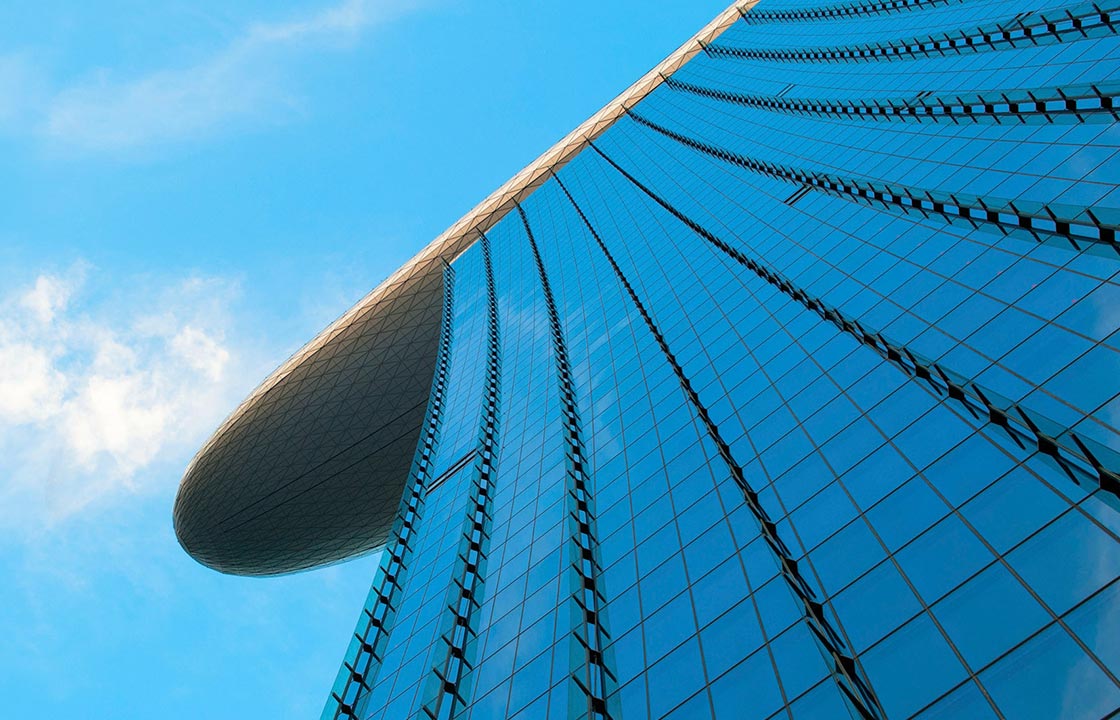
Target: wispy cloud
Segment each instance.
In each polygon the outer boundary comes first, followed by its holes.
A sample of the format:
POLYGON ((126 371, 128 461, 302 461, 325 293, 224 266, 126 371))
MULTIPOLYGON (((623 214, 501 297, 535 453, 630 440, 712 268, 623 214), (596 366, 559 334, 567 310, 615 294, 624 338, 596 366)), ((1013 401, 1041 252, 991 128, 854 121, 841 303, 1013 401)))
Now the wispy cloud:
POLYGON ((143 472, 160 461, 184 456, 212 430, 246 387, 245 355, 230 340, 230 305, 237 293, 236 284, 218 279, 188 278, 148 295, 94 305, 81 302, 88 270, 80 267, 63 274, 42 274, 32 283, 0 299, 0 408, 0 525, 46 526, 106 498, 146 491, 153 474, 143 472))
POLYGON ((299 61, 310 52, 351 48, 370 28, 386 23, 413 7, 418 0, 345 0, 341 3, 290 21, 251 24, 225 46, 190 66, 158 69, 138 76, 122 77, 108 69, 93 70, 77 82, 45 92, 37 74, 24 58, 0 58, 0 102, 20 109, 20 118, 0 118, 10 126, 18 120, 53 146, 86 151, 117 151, 204 137, 240 123, 280 121, 300 110, 301 100, 293 77, 298 73, 299 61))

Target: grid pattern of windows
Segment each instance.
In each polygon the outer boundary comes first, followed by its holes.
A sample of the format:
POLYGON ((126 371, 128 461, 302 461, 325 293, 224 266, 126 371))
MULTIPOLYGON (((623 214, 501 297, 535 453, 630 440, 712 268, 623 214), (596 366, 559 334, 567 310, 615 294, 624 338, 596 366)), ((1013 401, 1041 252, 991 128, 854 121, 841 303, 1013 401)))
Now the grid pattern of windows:
POLYGON ((629 111, 451 263, 434 406, 440 416, 417 451, 426 473, 402 501, 401 518, 423 508, 403 549, 399 523, 325 717, 388 718, 798 719, 803 718, 1105 718, 1120 710, 1120 216, 1120 29, 1113 5, 1045 0, 1028 13, 1011 0, 870 0, 836 3, 764 1, 629 111), (393 621, 372 643, 361 635, 391 590, 393 621), (376 662, 356 663, 366 644, 377 651, 376 662))

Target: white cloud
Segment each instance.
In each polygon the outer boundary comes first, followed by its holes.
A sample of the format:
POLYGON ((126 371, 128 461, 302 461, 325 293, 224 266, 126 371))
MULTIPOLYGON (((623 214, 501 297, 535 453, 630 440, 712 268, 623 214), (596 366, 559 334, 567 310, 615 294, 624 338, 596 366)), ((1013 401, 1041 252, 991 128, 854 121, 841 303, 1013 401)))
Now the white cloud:
POLYGON ((249 377, 259 369, 245 371, 245 356, 230 344, 229 306, 236 294, 236 286, 223 280, 194 278, 99 304, 74 304, 84 296, 84 270, 64 276, 45 274, 0 301, 0 418, 0 524, 42 527, 55 523, 90 505, 153 489, 152 483, 173 484, 177 479, 175 463, 183 463, 247 388, 249 377), (171 464, 170 472, 149 472, 162 461, 171 464))
POLYGON ((5 370, 0 376, 0 416, 19 423, 33 422, 44 419, 58 411, 65 387, 66 377, 54 368, 51 358, 45 349, 32 344, 17 341, 0 345, 0 366, 5 370))
POLYGON ((33 111, 0 112, 0 120, 10 125, 19 117, 52 146, 89 151, 117 151, 202 137, 235 123, 251 121, 277 122, 298 109, 301 101, 294 89, 298 61, 307 51, 350 47, 370 27, 382 24, 411 8, 417 0, 344 0, 339 4, 288 22, 253 23, 224 47, 191 66, 160 69, 133 78, 120 78, 109 69, 94 70, 78 82, 45 93, 33 68, 21 57, 0 58, 0 107, 25 108, 35 106, 33 111))
POLYGON ((34 288, 20 297, 20 304, 31 312, 34 319, 41 323, 50 323, 59 309, 65 306, 69 299, 72 287, 59 278, 45 275, 37 278, 34 288))
POLYGON ((201 372, 210 380, 216 382, 221 380, 230 356, 228 351, 203 331, 188 325, 179 330, 170 341, 170 349, 184 360, 190 367, 201 372))

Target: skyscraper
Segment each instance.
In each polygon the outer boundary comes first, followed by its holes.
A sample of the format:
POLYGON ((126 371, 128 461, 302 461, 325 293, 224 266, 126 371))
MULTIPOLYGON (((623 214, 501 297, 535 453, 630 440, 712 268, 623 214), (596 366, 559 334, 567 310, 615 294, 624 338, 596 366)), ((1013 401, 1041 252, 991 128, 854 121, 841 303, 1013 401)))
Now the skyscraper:
POLYGON ((1120 106, 1120 5, 994 0, 776 0, 736 3, 673 55, 461 220, 274 373, 222 426, 187 469, 175 508, 176 531, 188 553, 222 572, 265 575, 305 569, 385 546, 383 558, 326 708, 326 718, 1103 718, 1120 709, 1120 106))

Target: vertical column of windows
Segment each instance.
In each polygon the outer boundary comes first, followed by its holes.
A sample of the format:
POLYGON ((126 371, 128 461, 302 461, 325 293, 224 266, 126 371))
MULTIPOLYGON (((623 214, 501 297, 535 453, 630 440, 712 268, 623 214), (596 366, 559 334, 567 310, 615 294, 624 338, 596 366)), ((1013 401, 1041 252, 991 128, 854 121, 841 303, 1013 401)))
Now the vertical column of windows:
POLYGON ((604 651, 609 638, 602 612, 605 601, 598 578, 602 570, 599 557, 593 498, 590 491, 587 469, 589 465, 583 443, 570 361, 563 331, 548 276, 535 238, 523 208, 518 204, 517 209, 523 223, 537 269, 544 296, 554 350, 557 374, 563 406, 565 442, 567 447, 567 478, 566 489, 568 503, 570 596, 577 618, 572 631, 573 654, 582 659, 569 677, 582 699, 583 711, 572 716, 577 704, 569 703, 569 717, 597 720, 611 720, 606 702, 616 683, 616 677, 607 664, 604 651))
POLYGON ((840 690, 863 718, 884 718, 885 714, 872 689, 857 666, 855 660, 825 614, 823 605, 801 574, 797 561, 779 535, 776 525, 761 504, 758 495, 747 479, 741 467, 732 455, 718 428, 673 354, 657 326, 605 244, 567 188, 558 176, 553 176, 587 228, 673 369, 682 389, 698 414, 734 481, 741 491, 751 513, 758 525, 768 549, 777 561, 786 584, 799 603, 805 620, 828 663, 830 672, 840 690))
POLYGON ((474 475, 457 556, 455 575, 448 592, 441 636, 425 691, 419 717, 447 720, 456 716, 469 701, 460 681, 472 666, 471 649, 478 632, 478 615, 484 583, 485 563, 489 547, 494 466, 498 426, 498 407, 500 396, 500 341, 497 300, 489 239, 484 234, 481 239, 487 298, 487 348, 484 405, 480 422, 474 475))
MULTIPOLYGON (((501 459, 491 480, 494 488, 485 592, 479 611, 479 631, 470 672, 463 675, 459 686, 469 688, 469 718, 564 716, 568 698, 569 610, 567 602, 566 462, 562 408, 544 300, 520 219, 512 212, 487 232, 491 247, 502 331, 501 430, 497 452, 501 459)), ((475 352, 480 359, 485 356, 485 344, 475 352)))

